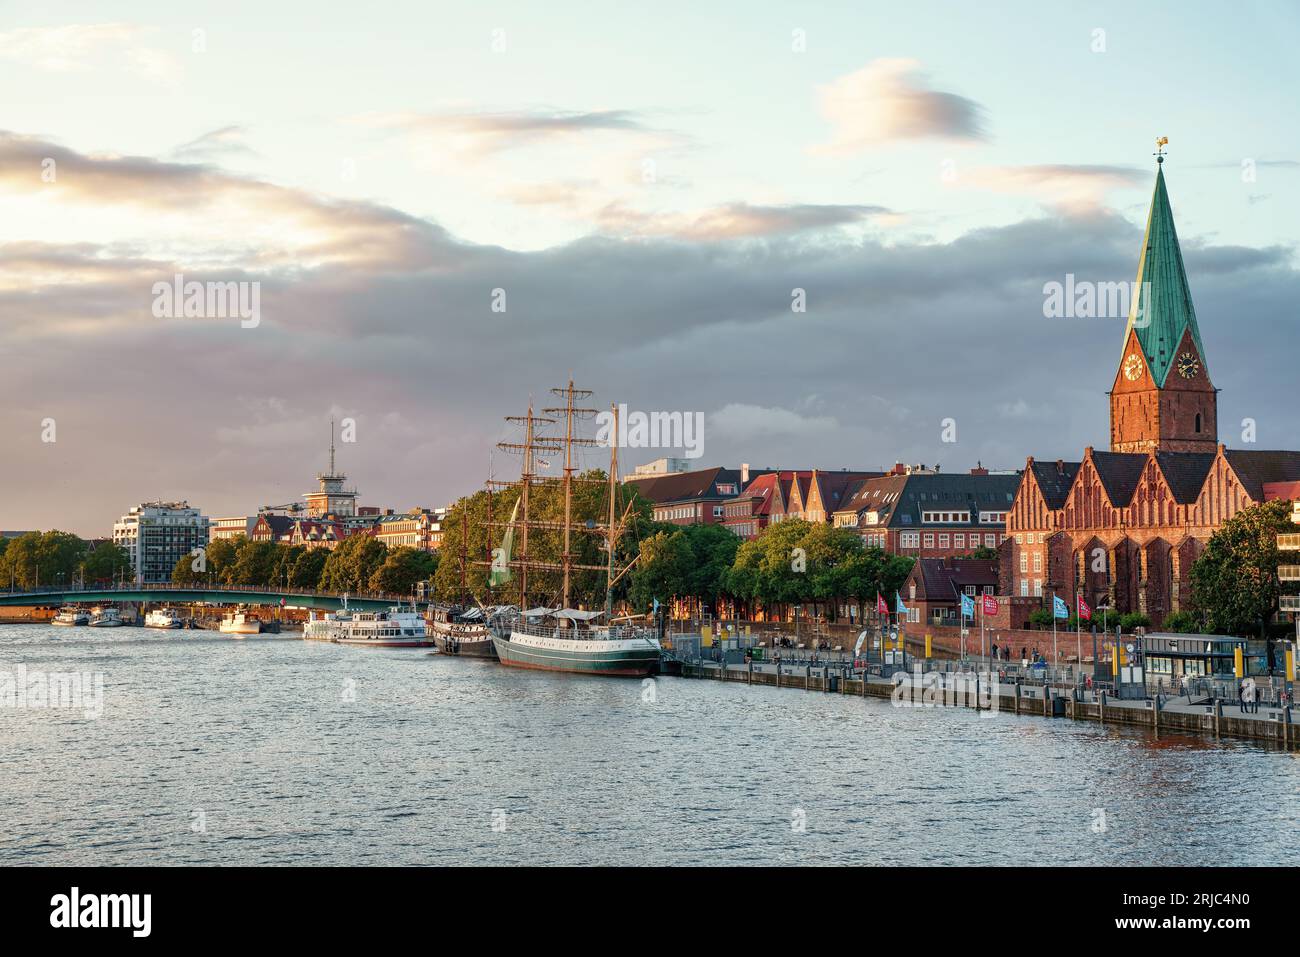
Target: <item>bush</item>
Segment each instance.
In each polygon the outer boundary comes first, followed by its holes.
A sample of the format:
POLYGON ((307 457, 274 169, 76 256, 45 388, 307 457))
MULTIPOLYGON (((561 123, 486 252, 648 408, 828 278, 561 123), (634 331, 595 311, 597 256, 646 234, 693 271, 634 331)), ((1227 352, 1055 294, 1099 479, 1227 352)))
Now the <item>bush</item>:
POLYGON ((1170 614, 1164 619, 1162 630, 1174 633, 1198 633, 1202 630, 1199 616, 1189 611, 1178 611, 1170 614))
POLYGON ((1119 623, 1124 632, 1130 632, 1139 627, 1150 627, 1150 617, 1140 612, 1132 612, 1120 616, 1119 623))
POLYGON ((1048 609, 1039 608, 1030 613, 1029 620, 1031 625, 1040 628, 1050 628, 1052 624, 1053 618, 1052 611, 1048 609))

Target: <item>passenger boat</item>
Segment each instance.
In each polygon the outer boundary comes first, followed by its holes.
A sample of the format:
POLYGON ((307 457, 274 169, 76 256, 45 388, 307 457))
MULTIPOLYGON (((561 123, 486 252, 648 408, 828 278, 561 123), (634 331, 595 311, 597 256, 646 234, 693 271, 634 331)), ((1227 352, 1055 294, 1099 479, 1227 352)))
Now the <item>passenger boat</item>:
POLYGON ((386 611, 376 612, 353 612, 343 619, 335 618, 334 636, 332 640, 340 644, 357 645, 373 647, 430 647, 434 643, 428 636, 424 618, 414 607, 406 608, 395 606, 386 611))
POLYGON ((515 609, 511 606, 463 609, 458 606, 440 606, 430 608, 428 627, 438 651, 444 654, 496 659, 497 654, 490 625, 515 609))
POLYGON ((260 634, 262 629, 262 622, 258 616, 247 611, 243 605, 235 610, 224 615, 219 626, 219 632, 241 636, 260 634))
POLYGON ((117 608, 113 607, 93 609, 88 623, 90 627, 121 627, 124 623, 117 608))
POLYGON ((87 612, 75 606, 68 605, 62 608, 51 620, 51 624, 58 626, 87 626, 91 618, 87 612))
POLYGON ((181 629, 185 623, 182 618, 174 609, 168 608, 151 610, 145 617, 144 626, 148 628, 167 629, 181 629))
POLYGON ((333 642, 344 624, 351 620, 351 613, 347 608, 345 603, 345 607, 336 612, 327 612, 318 616, 317 612, 312 611, 308 620, 304 623, 303 632, 303 640, 311 640, 333 642))

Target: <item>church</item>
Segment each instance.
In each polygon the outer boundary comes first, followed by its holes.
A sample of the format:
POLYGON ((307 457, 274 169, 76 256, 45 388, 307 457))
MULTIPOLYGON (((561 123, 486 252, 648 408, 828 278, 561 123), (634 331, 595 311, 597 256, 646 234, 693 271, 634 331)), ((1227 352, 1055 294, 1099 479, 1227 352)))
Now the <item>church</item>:
POLYGON ((1110 395, 1110 440, 1107 452, 1086 447, 1080 461, 1028 459, 1007 520, 1007 538, 999 549, 999 586, 1009 627, 1025 627, 1030 613, 1058 594, 1073 609, 1076 594, 1094 608, 1147 614, 1156 628, 1169 613, 1189 608, 1191 567, 1216 529, 1241 510, 1272 498, 1291 498, 1292 483, 1300 479, 1300 452, 1229 449, 1218 441, 1217 394, 1201 339, 1159 155, 1154 191, 1138 265, 1136 290, 1110 395))

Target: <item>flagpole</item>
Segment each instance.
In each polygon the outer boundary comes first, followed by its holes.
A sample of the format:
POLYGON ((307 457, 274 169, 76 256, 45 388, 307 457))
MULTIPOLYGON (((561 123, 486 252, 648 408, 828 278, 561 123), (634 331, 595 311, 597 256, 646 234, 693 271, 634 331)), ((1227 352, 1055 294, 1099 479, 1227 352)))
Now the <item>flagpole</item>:
POLYGON ((1077 663, 1076 667, 1079 673, 1082 673, 1081 635, 1082 607, 1078 591, 1076 588, 1076 615, 1077 637, 1077 663))
POLYGON ((1053 637, 1054 667, 1059 667, 1059 653, 1057 643, 1057 621, 1056 610, 1057 596, 1055 590, 1053 590, 1053 607, 1052 611, 1053 629, 1053 637))
POLYGON ((981 596, 980 607, 981 637, 981 657, 987 657, 987 652, 985 630, 985 613, 983 603, 983 596, 981 596))

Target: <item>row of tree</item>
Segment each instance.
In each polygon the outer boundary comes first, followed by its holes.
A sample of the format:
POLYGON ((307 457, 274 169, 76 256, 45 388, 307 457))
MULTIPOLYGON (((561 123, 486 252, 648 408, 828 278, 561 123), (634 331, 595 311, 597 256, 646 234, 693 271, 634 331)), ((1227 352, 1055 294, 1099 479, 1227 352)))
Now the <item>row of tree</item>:
POLYGON ((0 588, 33 589, 41 586, 62 587, 81 581, 91 584, 110 582, 131 573, 129 555, 113 542, 99 542, 94 545, 70 533, 50 529, 44 532, 33 531, 11 539, 0 538, 0 588))
POLYGON ((420 582, 428 582, 434 578, 439 563, 437 554, 406 546, 391 549, 370 535, 356 535, 345 539, 333 550, 252 540, 242 537, 213 541, 198 554, 181 556, 172 571, 171 581, 176 584, 235 585, 296 588, 339 592, 379 591, 403 595, 410 594, 420 582))

